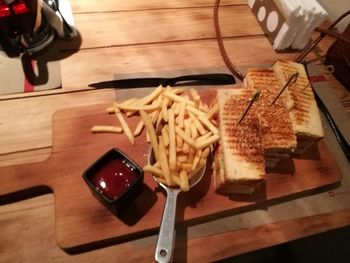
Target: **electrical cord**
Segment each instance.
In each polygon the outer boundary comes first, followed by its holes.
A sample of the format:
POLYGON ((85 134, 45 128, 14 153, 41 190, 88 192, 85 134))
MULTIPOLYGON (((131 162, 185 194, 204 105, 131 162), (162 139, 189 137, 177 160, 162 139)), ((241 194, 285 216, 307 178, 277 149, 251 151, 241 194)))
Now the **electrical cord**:
POLYGON ((244 77, 240 72, 233 64, 227 54, 223 41, 220 28, 219 21, 219 12, 220 0, 215 0, 214 9, 214 25, 215 29, 216 37, 221 55, 225 64, 232 74, 237 78, 242 81, 243 81, 244 77))

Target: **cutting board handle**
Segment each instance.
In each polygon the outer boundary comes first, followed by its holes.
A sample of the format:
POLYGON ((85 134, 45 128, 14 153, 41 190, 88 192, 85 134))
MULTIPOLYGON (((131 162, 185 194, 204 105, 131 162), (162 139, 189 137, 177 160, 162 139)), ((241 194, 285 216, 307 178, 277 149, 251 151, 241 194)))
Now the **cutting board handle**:
POLYGON ((37 192, 48 192, 52 191, 50 185, 50 176, 47 175, 51 173, 47 170, 51 169, 46 160, 45 162, 41 162, 25 164, 10 166, 0 167, 0 203, 6 203, 11 202, 11 198, 20 199, 24 199, 24 196, 33 195, 37 192), (19 197, 23 195, 23 198, 19 197))

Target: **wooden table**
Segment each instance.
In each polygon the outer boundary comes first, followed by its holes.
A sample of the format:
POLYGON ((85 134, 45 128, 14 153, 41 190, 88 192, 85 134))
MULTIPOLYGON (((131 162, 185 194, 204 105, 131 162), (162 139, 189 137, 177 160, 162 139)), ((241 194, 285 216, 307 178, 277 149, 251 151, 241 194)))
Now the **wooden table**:
MULTIPOLYGON (((0 166, 42 161, 50 155, 52 147, 51 118, 54 112, 65 108, 109 102, 116 99, 115 90, 92 90, 88 87, 89 83, 108 80, 114 77, 153 76, 174 76, 184 73, 198 73, 223 70, 227 71, 219 52, 213 25, 213 1, 205 0, 144 1, 88 0, 71 0, 76 24, 81 36, 81 44, 78 40, 60 44, 61 53, 63 58, 61 62, 62 89, 20 94, 0 95, 0 166)), ((239 223, 241 218, 237 215, 229 220, 238 222, 236 229, 228 232, 220 229, 220 225, 225 225, 226 218, 219 219, 215 222, 178 230, 178 239, 175 249, 175 261, 216 260, 300 238, 325 231, 350 225, 350 203, 348 207, 331 206, 327 212, 309 215, 291 214, 291 211, 285 212, 289 216, 279 216, 279 220, 259 220, 250 226, 239 223), (257 235, 265 238, 256 239, 257 235)), ((131 242, 111 246, 76 255, 68 255, 58 247, 55 241, 54 212, 54 194, 46 194, 31 199, 0 206, 0 262, 29 261, 86 262, 114 262, 125 253, 130 252, 129 261, 152 261, 156 236, 148 237, 131 242)), ((299 53, 275 53, 244 0, 227 0, 221 2, 220 15, 220 23, 226 49, 232 61, 240 66, 255 64, 269 64, 280 58, 293 60, 299 53)), ((340 101, 344 103, 350 113, 349 101, 350 95, 338 82, 330 77, 330 83, 340 101)), ((337 156, 343 172, 349 171, 349 163, 337 156)), ((320 45, 321 51, 326 49, 332 43, 332 39, 325 39, 320 45)), ((332 144, 330 130, 326 130, 332 144)), ((132 92, 125 91, 124 97, 132 92)))

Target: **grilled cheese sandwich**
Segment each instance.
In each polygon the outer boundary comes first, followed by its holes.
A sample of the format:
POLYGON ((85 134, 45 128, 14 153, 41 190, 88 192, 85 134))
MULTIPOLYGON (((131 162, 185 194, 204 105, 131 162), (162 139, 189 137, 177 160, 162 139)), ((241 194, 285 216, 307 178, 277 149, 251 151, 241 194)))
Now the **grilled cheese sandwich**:
POLYGON ((297 137, 297 147, 296 152, 301 153, 307 149, 310 145, 324 137, 324 134, 320 116, 316 101, 306 73, 303 65, 295 62, 279 60, 272 66, 281 87, 285 84, 291 74, 297 71, 298 75, 296 82, 290 84, 287 89, 287 94, 288 98, 291 102, 292 106, 289 112, 290 118, 291 118, 294 132, 297 137))
POLYGON ((297 145, 297 141, 293 129, 292 123, 288 112, 285 95, 281 95, 276 102, 272 104, 273 101, 280 90, 276 77, 272 69, 249 69, 245 78, 245 87, 249 89, 255 89, 260 91, 260 97, 257 102, 258 112, 260 116, 262 129, 262 139, 266 161, 266 166, 274 166, 282 158, 289 158, 289 153, 293 152, 297 145))
POLYGON ((240 119, 255 91, 246 89, 223 89, 217 91, 217 101, 219 105, 219 128, 221 140, 219 149, 216 154, 215 159, 215 188, 217 192, 226 193, 251 193, 260 185, 264 178, 265 172, 264 156, 261 135, 261 128, 256 105, 254 104, 245 116, 243 120, 239 123, 240 119))

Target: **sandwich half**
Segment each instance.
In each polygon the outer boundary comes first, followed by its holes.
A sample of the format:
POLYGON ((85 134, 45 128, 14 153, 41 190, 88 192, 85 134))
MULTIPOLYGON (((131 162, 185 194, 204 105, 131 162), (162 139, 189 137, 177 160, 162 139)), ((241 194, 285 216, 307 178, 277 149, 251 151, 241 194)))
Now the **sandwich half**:
POLYGON ((320 116, 316 101, 306 73, 303 65, 295 62, 278 60, 273 66, 273 68, 279 83, 280 87, 283 87, 293 73, 297 72, 298 74, 296 81, 288 86, 287 95, 288 94, 291 107, 289 113, 292 123, 294 132, 297 137, 297 146, 296 153, 301 153, 304 151, 317 141, 323 138, 324 134, 320 116))
POLYGON ((242 193, 252 193, 258 188, 264 179, 265 173, 264 153, 262 142, 260 121, 257 110, 257 105, 254 103, 248 112, 239 124, 239 120, 246 109, 250 100, 256 91, 252 89, 219 89, 217 92, 217 101, 219 105, 219 118, 220 146, 215 155, 214 164, 215 188, 217 192, 225 194, 242 193))
POLYGON ((260 117, 262 134, 262 140, 265 158, 265 165, 268 167, 274 167, 280 159, 289 157, 289 154, 293 152, 297 146, 297 141, 295 136, 291 119, 288 112, 286 97, 283 93, 274 104, 271 104, 281 89, 278 83, 273 70, 271 69, 249 69, 244 81, 246 88, 258 90, 260 91, 260 96, 257 102, 258 113, 260 117))

